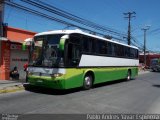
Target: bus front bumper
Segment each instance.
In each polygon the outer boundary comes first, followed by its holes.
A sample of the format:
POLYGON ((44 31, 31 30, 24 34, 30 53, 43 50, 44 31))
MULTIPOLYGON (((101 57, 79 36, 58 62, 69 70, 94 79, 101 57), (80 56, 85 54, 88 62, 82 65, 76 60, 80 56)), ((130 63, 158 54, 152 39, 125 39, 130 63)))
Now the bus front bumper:
POLYGON ((38 76, 28 76, 28 80, 29 84, 35 86, 39 86, 47 88, 60 89, 65 89, 65 81, 63 77, 44 77, 40 76, 42 77, 38 76))

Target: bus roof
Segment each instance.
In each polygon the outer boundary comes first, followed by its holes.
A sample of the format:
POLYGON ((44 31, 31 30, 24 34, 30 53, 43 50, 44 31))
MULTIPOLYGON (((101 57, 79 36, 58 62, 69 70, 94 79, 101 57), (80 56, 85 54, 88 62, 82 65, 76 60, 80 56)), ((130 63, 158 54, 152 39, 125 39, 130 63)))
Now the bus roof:
POLYGON ((95 35, 90 34, 82 31, 83 30, 77 29, 73 30, 58 30, 52 31, 42 32, 35 35, 36 36, 46 35, 61 34, 67 34, 68 35, 73 33, 77 33, 88 36, 99 39, 112 42, 113 43, 114 43, 126 46, 133 48, 138 49, 138 47, 129 45, 115 41, 108 39, 95 35))

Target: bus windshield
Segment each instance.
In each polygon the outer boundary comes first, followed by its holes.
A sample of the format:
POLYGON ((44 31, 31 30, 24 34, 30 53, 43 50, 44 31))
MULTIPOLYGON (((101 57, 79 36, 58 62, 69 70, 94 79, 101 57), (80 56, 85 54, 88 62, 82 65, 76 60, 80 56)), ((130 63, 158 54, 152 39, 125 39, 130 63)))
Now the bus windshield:
POLYGON ((62 63, 63 61, 63 59, 61 54, 59 50, 59 46, 60 38, 64 35, 60 34, 55 34, 57 35, 48 35, 36 36, 34 39, 34 45, 31 46, 31 57, 29 63, 29 65, 36 66, 55 67, 58 67, 61 61, 62 63))

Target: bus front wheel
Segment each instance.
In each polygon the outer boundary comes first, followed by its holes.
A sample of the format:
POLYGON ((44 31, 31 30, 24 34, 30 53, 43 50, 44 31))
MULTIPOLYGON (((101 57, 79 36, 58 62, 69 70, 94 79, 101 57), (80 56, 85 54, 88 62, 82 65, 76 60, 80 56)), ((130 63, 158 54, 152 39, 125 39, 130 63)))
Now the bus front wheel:
POLYGON ((88 74, 86 74, 84 78, 83 87, 83 89, 88 90, 92 87, 93 83, 93 79, 92 75, 88 74))

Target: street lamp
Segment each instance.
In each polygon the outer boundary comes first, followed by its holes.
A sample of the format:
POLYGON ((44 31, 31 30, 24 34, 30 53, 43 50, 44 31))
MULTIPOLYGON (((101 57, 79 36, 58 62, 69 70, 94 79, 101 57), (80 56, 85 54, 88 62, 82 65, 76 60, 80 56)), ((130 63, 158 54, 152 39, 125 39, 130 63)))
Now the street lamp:
POLYGON ((149 30, 150 26, 151 25, 147 25, 143 28, 142 29, 144 32, 144 63, 146 66, 146 31, 149 30))

